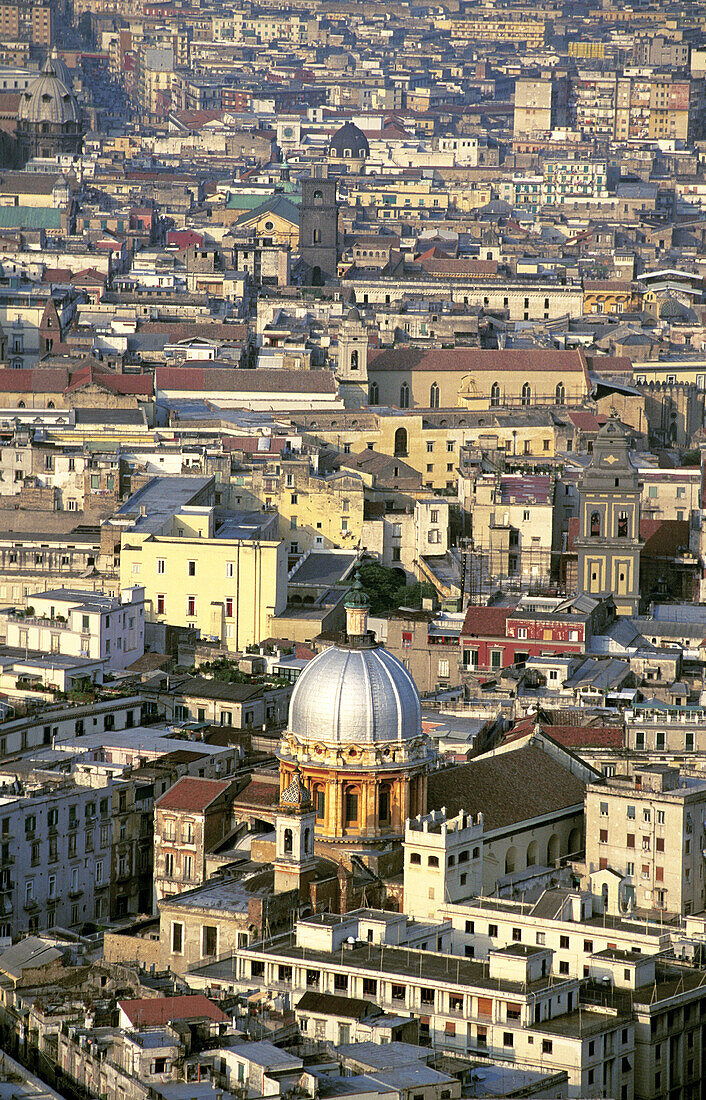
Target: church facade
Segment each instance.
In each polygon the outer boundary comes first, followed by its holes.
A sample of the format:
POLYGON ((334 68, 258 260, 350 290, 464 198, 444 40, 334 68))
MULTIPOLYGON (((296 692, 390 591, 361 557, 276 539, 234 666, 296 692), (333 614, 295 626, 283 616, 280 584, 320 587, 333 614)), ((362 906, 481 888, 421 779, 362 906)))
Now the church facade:
POLYGON ((612 416, 597 434, 593 449, 592 459, 583 476, 580 491, 579 535, 574 542, 578 557, 578 591, 601 599, 612 595, 618 615, 633 616, 638 613, 640 602, 640 554, 643 543, 640 537, 640 488, 638 474, 630 459, 628 433, 616 416, 612 416))

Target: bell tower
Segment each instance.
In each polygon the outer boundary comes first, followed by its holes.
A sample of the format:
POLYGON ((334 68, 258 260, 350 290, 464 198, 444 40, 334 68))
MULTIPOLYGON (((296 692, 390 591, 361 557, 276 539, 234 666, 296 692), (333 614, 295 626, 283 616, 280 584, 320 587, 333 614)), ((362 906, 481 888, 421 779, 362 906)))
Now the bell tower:
POLYGON ((353 306, 341 324, 338 336, 338 362, 337 377, 339 382, 343 383, 360 384, 365 387, 366 395, 368 380, 367 376, 368 334, 367 329, 361 318, 357 307, 353 306))
POLYGON ((275 821, 276 839, 274 870, 274 884, 275 894, 298 889, 301 901, 308 901, 308 888, 316 867, 314 852, 314 839, 316 815, 308 788, 304 784, 300 770, 296 767, 291 781, 282 793, 275 821))
POLYGON ((580 489, 579 537, 574 541, 578 552, 578 593, 603 598, 613 595, 618 615, 631 616, 638 613, 640 601, 640 554, 643 543, 640 537, 640 490, 638 474, 630 459, 628 433, 614 413, 596 435, 591 463, 585 470, 580 489))
POLYGON ((310 285, 321 285, 337 277, 338 247, 338 213, 336 180, 322 174, 302 180, 302 200, 300 206, 299 250, 301 258, 306 266, 306 282, 310 285))

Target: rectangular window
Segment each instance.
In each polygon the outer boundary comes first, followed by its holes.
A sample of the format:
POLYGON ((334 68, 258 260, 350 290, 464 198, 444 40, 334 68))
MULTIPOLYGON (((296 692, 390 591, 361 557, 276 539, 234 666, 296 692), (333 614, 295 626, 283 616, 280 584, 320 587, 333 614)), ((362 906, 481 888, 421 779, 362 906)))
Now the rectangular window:
POLYGON ((172 925, 172 953, 181 954, 183 950, 183 924, 175 922, 172 925))
POLYGON ((162 558, 157 558, 157 574, 164 574, 166 571, 166 559, 162 558))
POLYGON ((203 930, 202 953, 204 957, 209 956, 215 956, 217 952, 217 926, 204 925, 203 930))
POLYGON ((187 568, 188 576, 192 577, 196 575, 196 560, 189 560, 187 564, 187 568))
POLYGON ((225 616, 229 618, 233 616, 233 597, 227 597, 225 601, 225 616))
POLYGON ((187 617, 194 617, 196 614, 196 600, 195 596, 187 596, 187 617))

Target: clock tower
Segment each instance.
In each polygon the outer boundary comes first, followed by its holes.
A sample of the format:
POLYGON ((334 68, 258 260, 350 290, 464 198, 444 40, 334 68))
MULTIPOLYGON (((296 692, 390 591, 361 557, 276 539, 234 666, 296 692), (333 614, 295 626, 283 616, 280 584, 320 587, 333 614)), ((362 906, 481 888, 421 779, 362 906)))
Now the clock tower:
POLYGON ((575 543, 578 554, 578 593, 603 598, 613 595, 618 615, 633 616, 638 613, 640 600, 640 554, 643 543, 640 537, 640 490, 638 474, 630 459, 628 433, 616 415, 612 415, 598 432, 594 444, 591 463, 584 472, 580 489, 579 535, 575 543))

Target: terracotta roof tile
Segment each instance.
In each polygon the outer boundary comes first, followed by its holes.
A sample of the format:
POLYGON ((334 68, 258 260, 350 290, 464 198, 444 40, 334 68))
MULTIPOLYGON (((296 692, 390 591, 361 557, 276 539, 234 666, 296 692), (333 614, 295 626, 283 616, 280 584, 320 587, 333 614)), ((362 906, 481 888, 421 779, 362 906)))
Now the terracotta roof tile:
POLYGON ((162 810, 172 810, 193 813, 203 812, 217 797, 228 789, 231 781, 221 781, 189 776, 185 776, 180 779, 163 795, 158 799, 156 805, 162 810))
POLYGON ((450 349, 425 349, 402 347, 369 352, 368 369, 373 372, 390 370, 457 371, 491 372, 500 375, 509 372, 534 372, 546 370, 568 373, 586 372, 585 358, 581 349, 568 351, 541 348, 496 350, 458 347, 450 349))
POLYGON ((461 633, 461 637, 481 637, 485 636, 500 637, 506 637, 507 620, 514 612, 514 607, 503 607, 469 606, 467 610, 461 633))
POLYGON ((541 730, 564 747, 569 749, 594 748, 623 748, 623 730, 621 726, 592 726, 548 725, 541 723, 541 730))
POLYGON ((171 997, 145 998, 118 1001, 118 1007, 125 1013, 136 1028, 163 1026, 173 1021, 185 1021, 206 1019, 219 1023, 228 1023, 229 1017, 204 994, 194 994, 171 997))
POLYGON ((235 369, 180 367, 158 367, 156 369, 156 389, 179 391, 196 391, 211 395, 215 393, 254 392, 303 393, 335 393, 336 385, 333 374, 326 370, 297 371, 270 369, 235 369))
POLYGON ((428 782, 428 810, 446 807, 447 815, 452 816, 463 810, 474 815, 483 812, 486 831, 505 827, 543 815, 583 804, 586 785, 552 757, 535 745, 527 745, 520 748, 458 766, 431 773, 428 782))
POLYGON ((235 801, 235 805, 252 805, 266 807, 274 807, 279 801, 279 785, 275 783, 266 783, 252 778, 248 785, 238 795, 235 801))

